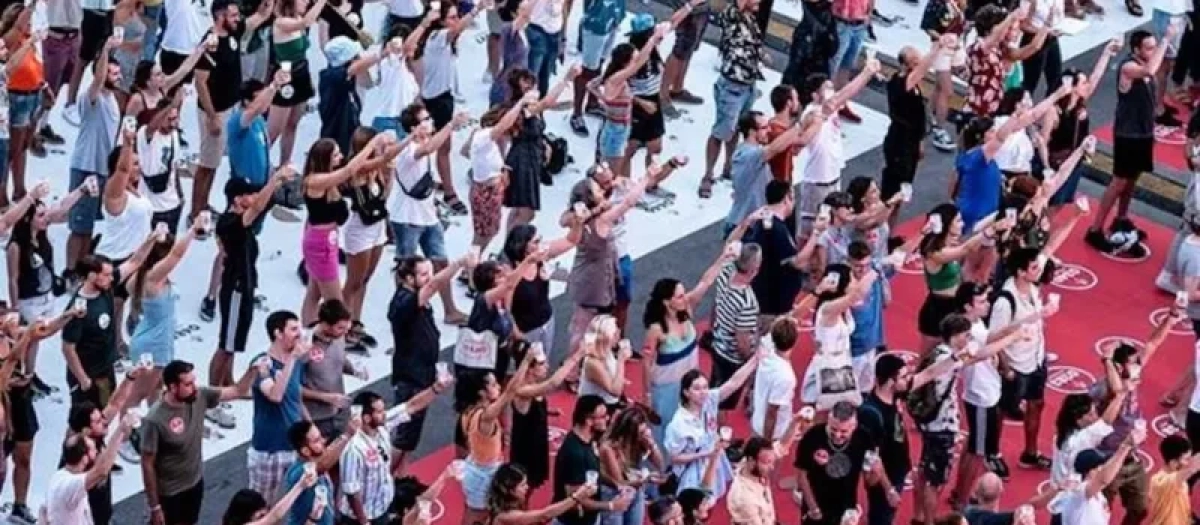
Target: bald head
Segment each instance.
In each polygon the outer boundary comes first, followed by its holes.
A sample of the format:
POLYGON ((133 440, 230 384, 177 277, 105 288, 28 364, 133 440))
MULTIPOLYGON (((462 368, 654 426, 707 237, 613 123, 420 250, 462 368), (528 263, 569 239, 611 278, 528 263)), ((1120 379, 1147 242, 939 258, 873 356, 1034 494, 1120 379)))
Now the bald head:
POLYGON ((978 502, 982 505, 988 505, 997 502, 1000 497, 1002 489, 1002 479, 994 473, 988 472, 981 476, 975 484, 974 495, 978 502))
POLYGON ((897 56, 899 57, 902 64, 908 67, 915 67, 919 62, 921 58, 921 54, 915 47, 907 45, 901 48, 897 56))

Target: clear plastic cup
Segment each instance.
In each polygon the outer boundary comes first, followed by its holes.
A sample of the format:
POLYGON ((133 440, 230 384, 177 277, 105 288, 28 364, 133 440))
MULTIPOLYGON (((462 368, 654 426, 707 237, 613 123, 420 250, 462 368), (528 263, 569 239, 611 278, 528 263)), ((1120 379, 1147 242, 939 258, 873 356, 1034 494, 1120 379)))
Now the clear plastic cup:
POLYGON ((450 376, 449 365, 445 362, 437 362, 435 365, 436 372, 438 380, 443 380, 450 376))
POLYGON ((432 501, 425 499, 418 499, 418 510, 421 517, 426 520, 430 519, 432 516, 432 501))
POLYGON ((908 202, 912 200, 913 194, 913 187, 911 183, 902 183, 900 188, 902 199, 903 201, 908 202))
POLYGON ((1047 293, 1047 300, 1048 304, 1054 307, 1059 307, 1061 300, 1061 294, 1055 293, 1047 293))
POLYGON ((118 40, 123 41, 125 34, 125 28, 121 26, 113 27, 113 36, 118 40))
POLYGON ((350 410, 351 418, 356 419, 360 419, 363 414, 363 407, 360 405, 351 405, 350 410))
POLYGON ((1175 302, 1175 306, 1178 308, 1187 308, 1190 302, 1188 292, 1180 290, 1176 293, 1175 302))
POLYGON ((733 429, 728 426, 723 426, 719 428, 719 435, 723 441, 730 441, 733 436, 733 429))
POLYGON ((73 307, 76 310, 86 310, 88 305, 88 300, 82 297, 78 297, 74 300, 73 307))
POLYGON ((815 409, 810 406, 806 406, 801 409, 799 413, 800 417, 808 421, 812 421, 815 416, 815 409))
POLYGON ((281 61, 279 65, 280 65, 280 69, 286 73, 290 74, 292 71, 292 61, 281 61))
POLYGON ((450 474, 457 480, 461 481, 463 478, 465 467, 465 460, 453 460, 450 465, 450 474))
POLYGON ((585 473, 586 484, 590 486, 595 486, 598 484, 599 476, 599 472, 592 470, 590 470, 585 473))

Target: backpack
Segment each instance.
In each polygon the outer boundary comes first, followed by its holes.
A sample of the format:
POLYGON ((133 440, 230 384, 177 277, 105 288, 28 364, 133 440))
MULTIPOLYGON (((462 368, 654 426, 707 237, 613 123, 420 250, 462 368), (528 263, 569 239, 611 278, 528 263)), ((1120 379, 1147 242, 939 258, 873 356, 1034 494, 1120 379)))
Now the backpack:
MULTIPOLYGON (((918 425, 928 424, 936 418, 942 405, 947 399, 953 389, 953 380, 949 381, 943 393, 936 392, 937 380, 932 380, 916 389, 910 390, 905 399, 905 405, 909 414, 918 425)), ((936 362, 937 350, 928 353, 921 359, 918 369, 914 372, 918 373, 927 369, 936 362)))
POLYGON ((1004 289, 1000 286, 993 287, 991 295, 989 299, 990 307, 987 317, 987 322, 990 325, 995 307, 998 302, 1002 301, 1006 302, 1015 320, 1016 310, 1016 301, 1014 295, 1009 291, 1004 289))
POLYGON ((545 163, 545 169, 549 174, 554 175, 560 174, 567 164, 573 161, 568 152, 568 142, 563 138, 547 133, 545 139, 550 151, 545 163))

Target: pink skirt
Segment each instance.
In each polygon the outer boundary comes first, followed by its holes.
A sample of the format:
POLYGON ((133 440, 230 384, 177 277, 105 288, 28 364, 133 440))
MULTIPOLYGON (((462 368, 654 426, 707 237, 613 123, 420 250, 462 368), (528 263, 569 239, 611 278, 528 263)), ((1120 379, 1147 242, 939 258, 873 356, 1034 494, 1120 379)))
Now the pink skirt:
POLYGON ((339 238, 337 228, 319 228, 306 225, 302 243, 302 251, 305 268, 311 279, 320 282, 330 282, 339 280, 339 266, 338 262, 339 238))

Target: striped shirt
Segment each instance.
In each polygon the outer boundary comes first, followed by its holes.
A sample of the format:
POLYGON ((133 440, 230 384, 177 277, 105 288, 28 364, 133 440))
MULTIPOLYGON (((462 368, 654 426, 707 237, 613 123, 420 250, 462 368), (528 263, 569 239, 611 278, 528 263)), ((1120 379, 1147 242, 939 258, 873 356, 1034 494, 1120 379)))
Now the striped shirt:
MULTIPOLYGON (((388 432, 381 428, 376 430, 373 435, 365 428, 354 436, 342 454, 340 462, 340 475, 343 493, 347 495, 356 495, 360 500, 367 518, 373 520, 383 516, 388 512, 394 495, 394 486, 390 470, 391 446, 388 436, 388 432)), ((355 516, 347 498, 343 498, 340 508, 344 516, 355 516)))
POLYGON ((713 350, 726 361, 741 364, 745 359, 736 349, 737 332, 750 332, 752 339, 756 338, 758 331, 759 304, 752 287, 749 283, 739 286, 731 285, 731 280, 736 269, 735 263, 729 263, 722 270, 715 282, 716 289, 715 302, 715 318, 713 326, 713 350))

